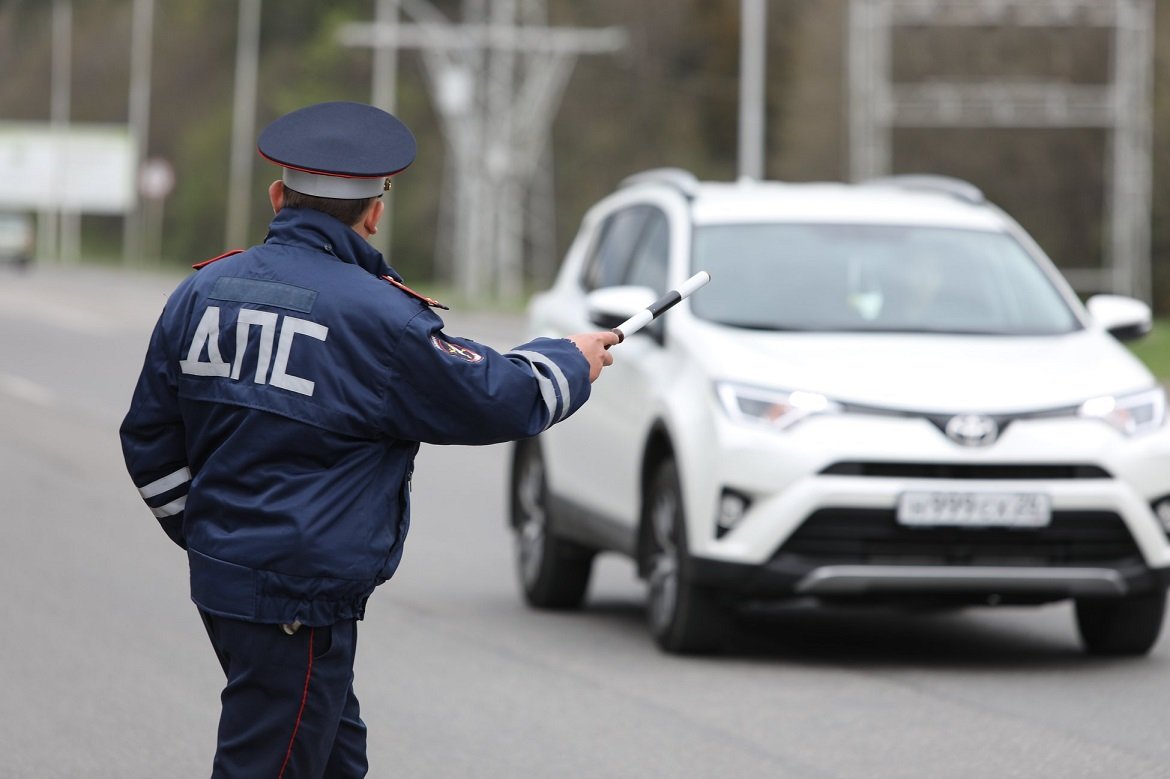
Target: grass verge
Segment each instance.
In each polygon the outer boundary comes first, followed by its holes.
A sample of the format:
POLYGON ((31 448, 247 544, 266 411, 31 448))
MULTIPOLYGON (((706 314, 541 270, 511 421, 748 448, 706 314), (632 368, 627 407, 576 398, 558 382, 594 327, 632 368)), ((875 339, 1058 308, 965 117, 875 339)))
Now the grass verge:
POLYGON ((1133 353, 1142 360, 1161 382, 1165 384, 1170 384, 1170 320, 1156 320, 1150 334, 1139 340, 1127 344, 1133 353))

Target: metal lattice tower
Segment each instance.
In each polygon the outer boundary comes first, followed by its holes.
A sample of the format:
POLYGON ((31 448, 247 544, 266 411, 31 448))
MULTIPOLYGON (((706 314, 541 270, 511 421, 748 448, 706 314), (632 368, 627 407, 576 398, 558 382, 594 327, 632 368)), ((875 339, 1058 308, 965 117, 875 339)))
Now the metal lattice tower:
POLYGON ((891 137, 895 127, 943 128, 958 127, 1103 128, 1110 133, 1106 201, 1110 227, 1103 269, 1065 272, 1075 286, 1088 290, 1106 290, 1151 300, 1152 113, 1154 0, 851 0, 849 12, 849 44, 850 168, 854 181, 889 174, 892 160, 891 137), (894 83, 890 55, 895 27, 993 27, 1000 26, 1110 28, 1114 31, 1111 80, 1103 85, 1078 85, 1057 82, 1005 83, 894 83))
MULTIPOLYGON (((625 46, 625 32, 617 28, 584 29, 547 26, 545 0, 463 0, 463 23, 452 23, 426 0, 400 0, 401 11, 414 21, 346 24, 338 33, 343 44, 385 50, 419 49, 449 152, 440 220, 440 253, 450 235, 450 267, 461 293, 471 299, 494 297, 512 301, 523 295, 525 236, 535 245, 548 244, 549 221, 524 219, 533 192, 548 192, 548 169, 540 167, 547 158, 552 120, 578 55, 614 52, 625 46)), ((539 198, 542 208, 552 209, 550 197, 539 198)), ((446 267, 443 255, 436 264, 446 267)))

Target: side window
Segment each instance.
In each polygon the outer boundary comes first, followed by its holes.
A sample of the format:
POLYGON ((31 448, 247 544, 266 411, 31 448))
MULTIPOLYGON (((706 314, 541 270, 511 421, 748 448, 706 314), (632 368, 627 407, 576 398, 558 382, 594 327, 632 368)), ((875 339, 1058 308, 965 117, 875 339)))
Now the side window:
POLYGON ((648 206, 635 206, 617 212, 606 219, 598 231, 599 236, 587 261, 582 281, 586 291, 624 283, 631 259, 640 237, 648 215, 651 210, 648 206))
POLYGON ((660 294, 666 292, 669 256, 669 223, 665 214, 657 208, 649 208, 645 226, 631 262, 625 283, 635 285, 650 287, 660 294))

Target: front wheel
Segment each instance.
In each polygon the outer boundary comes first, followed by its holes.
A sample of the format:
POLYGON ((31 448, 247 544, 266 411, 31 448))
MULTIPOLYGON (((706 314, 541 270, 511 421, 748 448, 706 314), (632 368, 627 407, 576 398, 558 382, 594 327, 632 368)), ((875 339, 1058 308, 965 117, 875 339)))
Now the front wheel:
POLYGON ((517 576, 526 601, 531 606, 543 609, 574 609, 581 607, 591 575, 594 553, 571 542, 556 538, 551 531, 548 493, 544 462, 538 441, 534 438, 517 442, 513 462, 510 499, 517 576))
POLYGON ((660 648, 668 652, 684 654, 712 652, 720 646, 728 622, 727 615, 715 592, 692 582, 689 575, 690 562, 687 544, 685 520, 678 471, 673 461, 667 460, 660 465, 652 482, 646 505, 642 569, 645 573, 648 585, 647 619, 651 633, 660 648))
POLYGON ((1147 654, 1157 641, 1163 624, 1166 600, 1166 590, 1159 589, 1152 593, 1115 599, 1078 599, 1075 603, 1076 622, 1084 647, 1091 655, 1132 656, 1147 654))

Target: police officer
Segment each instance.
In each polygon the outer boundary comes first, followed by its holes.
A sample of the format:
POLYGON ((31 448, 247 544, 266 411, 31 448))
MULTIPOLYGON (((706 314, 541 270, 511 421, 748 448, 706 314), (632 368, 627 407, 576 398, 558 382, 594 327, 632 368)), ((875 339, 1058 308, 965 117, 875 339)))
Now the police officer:
POLYGON ((436 302, 409 290, 366 239, 375 234, 384 209, 381 193, 415 159, 415 139, 399 119, 369 105, 333 101, 302 108, 275 121, 259 135, 259 153, 284 169, 268 191, 275 215, 263 244, 201 264, 171 295, 150 339, 144 366, 120 432, 128 473, 164 530, 188 554, 191 592, 226 676, 213 774, 217 777, 354 777, 366 775, 366 733, 352 685, 357 625, 374 588, 395 573, 409 525, 410 477, 419 443, 485 445, 533 435, 569 416, 588 399, 590 384, 613 359, 605 349, 618 340, 612 332, 587 333, 564 339, 537 339, 505 353, 444 333, 436 302))

